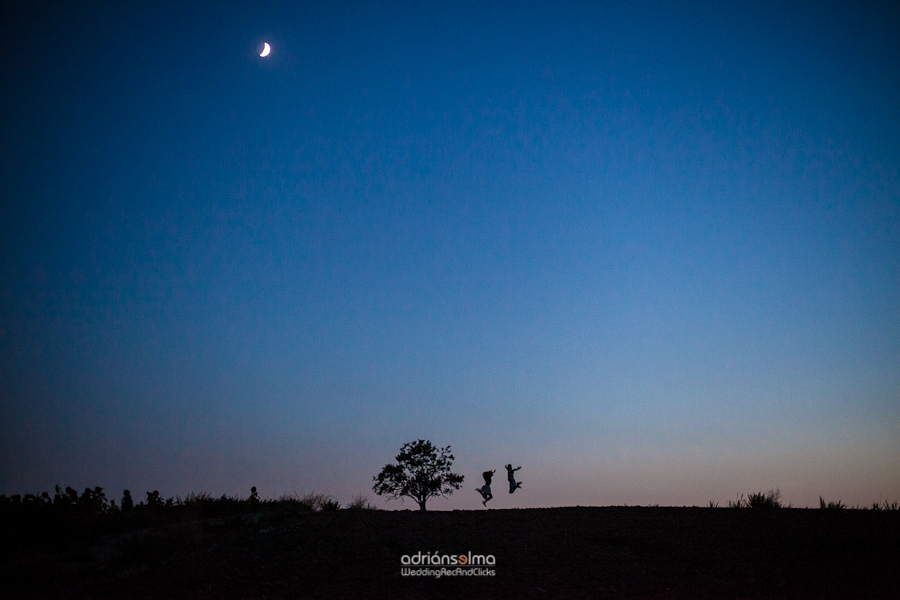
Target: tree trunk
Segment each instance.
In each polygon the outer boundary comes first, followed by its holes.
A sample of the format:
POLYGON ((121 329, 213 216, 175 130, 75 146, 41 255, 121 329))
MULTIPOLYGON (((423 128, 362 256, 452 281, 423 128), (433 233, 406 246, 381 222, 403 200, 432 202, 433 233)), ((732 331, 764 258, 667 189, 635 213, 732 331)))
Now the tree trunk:
POLYGON ((424 500, 420 500, 422 501, 418 501, 420 507, 420 511, 426 511, 426 501, 424 500))

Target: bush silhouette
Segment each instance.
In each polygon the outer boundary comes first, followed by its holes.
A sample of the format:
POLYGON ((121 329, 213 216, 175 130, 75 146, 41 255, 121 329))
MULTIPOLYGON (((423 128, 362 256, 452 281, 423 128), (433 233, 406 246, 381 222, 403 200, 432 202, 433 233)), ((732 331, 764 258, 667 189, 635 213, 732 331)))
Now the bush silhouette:
POLYGON ((766 509, 773 508, 781 508, 782 504, 780 500, 781 494, 780 490, 776 489, 765 493, 760 492, 748 495, 748 506, 751 508, 762 508, 766 509))
POLYGON ((313 491, 308 493, 299 499, 299 504, 304 509, 313 512, 332 511, 340 509, 340 503, 327 493, 313 491))
POLYGON ((351 502, 345 507, 349 510, 377 510, 376 506, 370 503, 368 497, 360 493, 352 497, 351 502))
POLYGON ((758 508, 765 509, 782 508, 781 493, 779 489, 771 490, 765 493, 759 492, 750 494, 745 498, 743 494, 736 502, 728 501, 728 508, 758 508))
POLYGON ((834 502, 826 502, 820 495, 819 499, 820 503, 820 509, 825 509, 838 510, 847 508, 845 504, 840 501, 834 502))

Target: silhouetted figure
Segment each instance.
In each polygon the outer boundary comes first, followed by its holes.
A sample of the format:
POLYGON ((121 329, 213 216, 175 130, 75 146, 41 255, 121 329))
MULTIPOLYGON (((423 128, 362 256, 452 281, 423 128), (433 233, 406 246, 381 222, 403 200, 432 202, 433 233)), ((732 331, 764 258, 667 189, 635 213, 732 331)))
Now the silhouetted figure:
POLYGON ((514 475, 514 472, 521 469, 521 467, 512 468, 511 464, 507 464, 506 467, 508 475, 509 487, 509 493, 511 494, 515 492, 515 490, 521 488, 522 482, 516 482, 514 475))
POLYGON ((487 501, 491 500, 493 496, 491 492, 491 483, 492 477, 495 472, 495 470, 483 472, 483 477, 486 484, 480 488, 475 489, 482 495, 483 499, 483 505, 486 506, 487 501))
POLYGON ((487 471, 483 472, 483 476, 486 485, 490 486, 492 481, 492 477, 496 470, 490 470, 492 471, 487 471))
POLYGON ((133 499, 130 491, 126 489, 123 493, 123 497, 121 506, 123 511, 131 511, 134 507, 133 499))
POLYGON ((259 503, 259 499, 257 491, 257 489, 255 486, 251 487, 251 494, 249 498, 249 503, 254 504, 259 503))

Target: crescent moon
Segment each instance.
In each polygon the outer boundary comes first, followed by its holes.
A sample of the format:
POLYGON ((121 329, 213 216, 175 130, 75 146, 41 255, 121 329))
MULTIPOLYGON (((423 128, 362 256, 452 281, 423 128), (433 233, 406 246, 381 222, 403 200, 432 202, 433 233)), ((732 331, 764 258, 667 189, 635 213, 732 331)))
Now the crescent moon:
POLYGON ((260 57, 266 57, 270 54, 271 50, 271 48, 269 44, 264 42, 264 46, 262 52, 260 53, 260 57))

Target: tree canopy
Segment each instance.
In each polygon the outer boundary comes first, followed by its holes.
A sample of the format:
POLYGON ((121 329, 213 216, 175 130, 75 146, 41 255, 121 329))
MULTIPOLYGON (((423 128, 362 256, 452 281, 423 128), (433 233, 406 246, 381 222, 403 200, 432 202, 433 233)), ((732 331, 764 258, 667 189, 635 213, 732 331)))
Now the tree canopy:
POLYGON ((461 487, 464 476, 452 473, 450 468, 455 457, 451 453, 450 446, 443 448, 436 448, 430 441, 420 440, 403 444, 400 452, 396 457, 397 464, 387 464, 378 475, 373 477, 374 482, 373 491, 379 495, 384 495, 391 499, 407 497, 417 502, 421 511, 426 511, 426 503, 429 498, 440 496, 446 497, 461 487))

